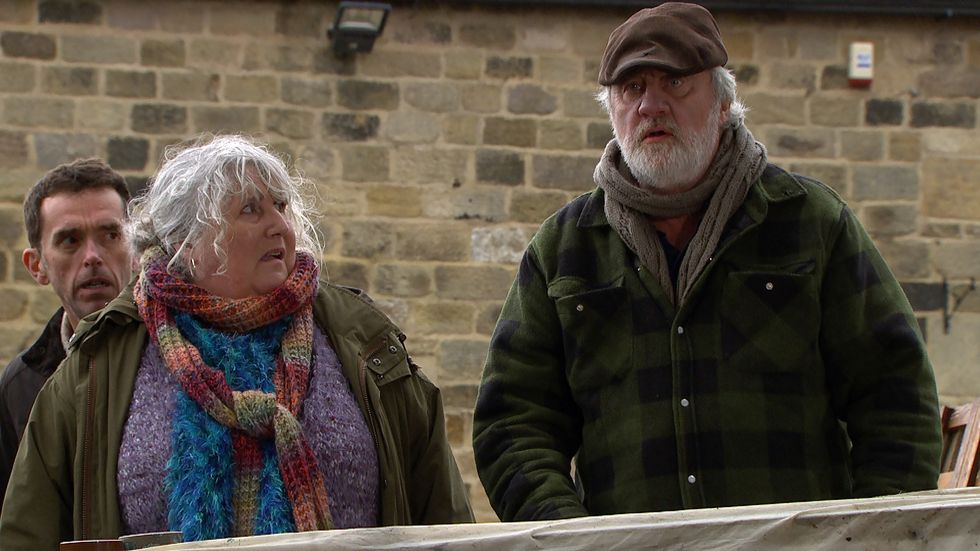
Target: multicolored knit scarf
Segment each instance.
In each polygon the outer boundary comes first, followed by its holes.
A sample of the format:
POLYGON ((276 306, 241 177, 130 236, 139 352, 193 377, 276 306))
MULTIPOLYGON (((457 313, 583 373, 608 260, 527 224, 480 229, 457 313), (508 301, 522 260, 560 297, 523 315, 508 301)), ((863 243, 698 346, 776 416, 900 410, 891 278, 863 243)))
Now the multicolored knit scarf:
POLYGON ((159 348, 162 358, 186 394, 217 422, 232 430, 236 479, 232 501, 234 508, 234 535, 250 535, 254 533, 260 479, 263 463, 259 440, 272 438, 275 443, 279 468, 298 531, 330 529, 332 525, 326 488, 312 451, 305 439, 298 419, 310 377, 313 329, 312 300, 317 288, 319 269, 310 255, 298 251, 294 269, 282 285, 267 294, 241 299, 220 298, 167 272, 168 258, 159 247, 151 247, 141 257, 141 271, 134 289, 135 301, 152 340, 159 348), (224 373, 206 364, 199 350, 181 334, 174 317, 175 311, 186 313, 219 330, 242 333, 250 332, 290 315, 294 316, 282 339, 273 377, 275 395, 258 390, 233 391, 226 381, 224 373))

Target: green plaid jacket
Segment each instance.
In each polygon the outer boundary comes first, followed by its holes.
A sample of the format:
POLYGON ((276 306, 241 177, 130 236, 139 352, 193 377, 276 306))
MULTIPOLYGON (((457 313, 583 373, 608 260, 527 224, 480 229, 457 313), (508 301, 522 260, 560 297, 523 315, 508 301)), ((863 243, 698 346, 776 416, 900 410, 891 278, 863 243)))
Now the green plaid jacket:
POLYGON ((728 224, 714 256, 679 310, 673 307, 658 284, 606 222, 601 189, 577 198, 545 221, 527 249, 493 335, 474 416, 474 450, 478 471, 493 506, 503 521, 869 496, 936 488, 941 440, 935 380, 914 316, 899 285, 852 212, 829 187, 770 165, 728 224), (574 456, 576 476, 568 474, 574 456))

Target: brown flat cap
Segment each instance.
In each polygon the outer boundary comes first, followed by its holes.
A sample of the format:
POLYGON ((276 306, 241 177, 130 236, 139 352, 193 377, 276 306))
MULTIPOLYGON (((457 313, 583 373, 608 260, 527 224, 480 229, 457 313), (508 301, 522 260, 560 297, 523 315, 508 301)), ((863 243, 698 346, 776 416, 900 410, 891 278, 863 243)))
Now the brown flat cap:
POLYGON ((614 84, 630 70, 641 67, 649 67, 682 75, 692 74, 728 63, 728 55, 715 20, 708 10, 696 4, 673 2, 667 2, 652 8, 643 9, 632 16, 611 33, 600 65, 598 83, 605 86, 614 84))

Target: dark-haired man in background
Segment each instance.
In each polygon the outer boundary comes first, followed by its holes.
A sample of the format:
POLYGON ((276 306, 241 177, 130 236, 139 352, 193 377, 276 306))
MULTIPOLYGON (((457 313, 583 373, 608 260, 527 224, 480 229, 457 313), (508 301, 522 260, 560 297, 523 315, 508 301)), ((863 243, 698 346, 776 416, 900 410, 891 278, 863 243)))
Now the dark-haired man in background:
POLYGON ((869 496, 934 488, 939 468, 940 435, 935 381, 913 313, 900 287, 853 213, 828 186, 768 163, 765 149, 748 131, 717 24, 708 11, 694 4, 668 3, 638 12, 612 32, 599 69, 600 99, 610 116, 614 134, 595 170, 597 189, 576 199, 545 221, 528 247, 494 333, 474 415, 474 458, 492 505, 504 521, 869 496), (574 456, 577 477, 569 475, 574 456))
POLYGON ((0 503, 7 485, 16 452, 38 391, 66 355, 65 349, 80 319, 98 310, 115 297, 130 280, 132 265, 123 230, 130 195, 123 177, 99 159, 85 159, 61 165, 45 174, 30 190, 24 204, 24 218, 30 246, 22 253, 23 264, 38 284, 52 286, 62 305, 48 322, 37 341, 11 361, 0 377, 0 503))

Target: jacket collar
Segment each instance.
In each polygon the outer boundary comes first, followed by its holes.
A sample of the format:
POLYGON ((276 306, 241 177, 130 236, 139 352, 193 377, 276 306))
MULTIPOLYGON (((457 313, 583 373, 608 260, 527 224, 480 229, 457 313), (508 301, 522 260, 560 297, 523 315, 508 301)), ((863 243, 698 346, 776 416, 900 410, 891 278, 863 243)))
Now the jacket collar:
POLYGON ((45 374, 50 375, 65 357, 65 353, 61 338, 61 326, 64 315, 64 308, 59 308, 47 323, 38 339, 27 349, 23 352, 21 359, 26 366, 45 374))

